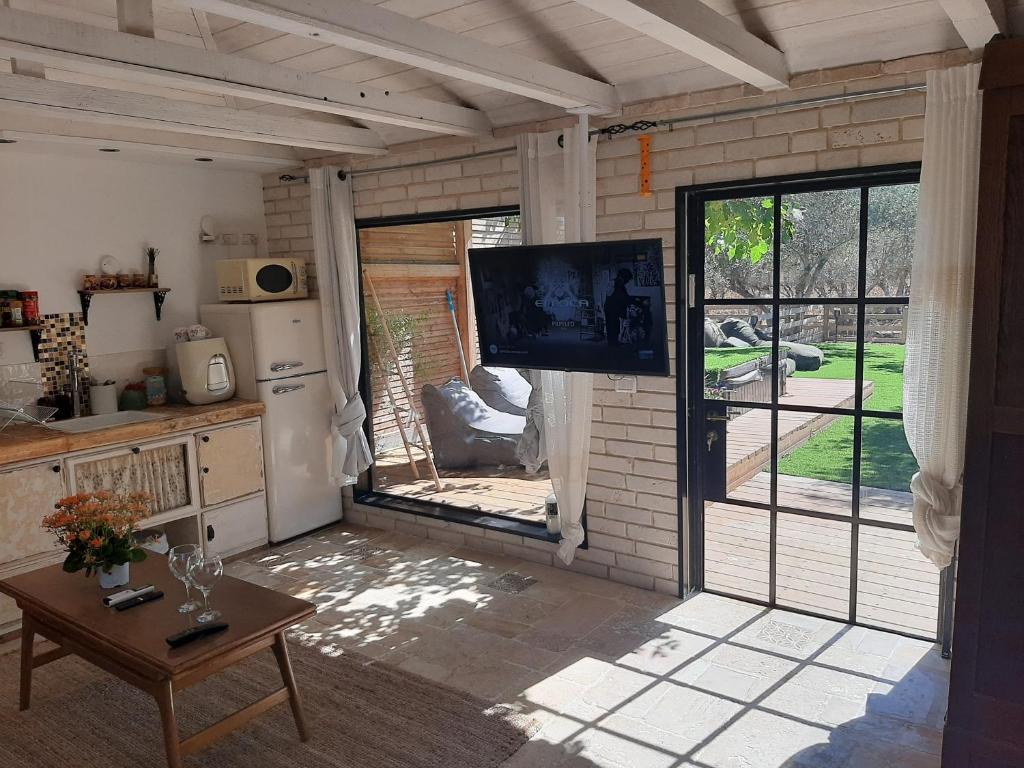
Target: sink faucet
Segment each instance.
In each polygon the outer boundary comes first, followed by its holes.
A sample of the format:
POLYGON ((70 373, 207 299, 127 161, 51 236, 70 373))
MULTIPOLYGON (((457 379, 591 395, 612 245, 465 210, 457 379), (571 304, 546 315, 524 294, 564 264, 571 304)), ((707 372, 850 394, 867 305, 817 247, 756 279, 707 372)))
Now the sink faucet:
POLYGON ((68 359, 70 388, 70 393, 72 401, 73 416, 77 418, 81 416, 81 396, 80 365, 79 354, 77 348, 72 348, 69 353, 68 359))

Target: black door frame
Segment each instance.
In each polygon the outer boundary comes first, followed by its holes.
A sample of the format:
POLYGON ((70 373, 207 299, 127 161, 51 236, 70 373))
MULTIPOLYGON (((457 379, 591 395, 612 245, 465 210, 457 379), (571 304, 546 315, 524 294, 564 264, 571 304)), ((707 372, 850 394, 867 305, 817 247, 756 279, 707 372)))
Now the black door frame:
MULTIPOLYGON (((680 380, 677 388, 680 401, 677 415, 679 478, 679 595, 686 599, 704 590, 704 499, 700 481, 702 452, 700 446, 703 433, 703 333, 704 205, 706 201, 759 196, 779 199, 782 195, 840 189, 861 189, 858 297, 828 300, 830 304, 850 304, 858 307, 857 348, 863 348, 865 307, 872 304, 907 305, 908 298, 864 296, 868 228, 866 218, 868 188, 919 182, 920 163, 914 163, 678 187, 676 191, 676 249, 680 278, 676 282, 677 361, 680 380)), ((864 521, 859 518, 861 429, 854 428, 854 467, 850 517, 809 510, 788 508, 778 504, 774 482, 770 503, 749 502, 744 505, 770 512, 769 568, 769 600, 742 599, 776 608, 775 582, 776 522, 779 511, 851 524, 849 623, 857 624, 857 598, 858 531, 860 525, 913 532, 912 526, 880 521, 864 521)), ((777 434, 778 413, 785 410, 853 415, 858 424, 863 417, 901 419, 903 415, 863 409, 863 356, 857 356, 855 402, 853 409, 822 408, 781 405, 777 402, 778 377, 772 377, 772 436, 777 434)), ((714 300, 717 305, 771 304, 774 329, 779 327, 779 306, 815 303, 816 297, 788 299, 779 297, 781 229, 781 206, 775 205, 773 235, 773 286, 771 298, 754 299, 714 300)), ((952 567, 941 572, 937 633, 943 645, 944 654, 948 654, 952 607, 952 567)), ((772 340, 772 359, 778 359, 778 337, 772 340)), ((777 461, 777 440, 772 442, 772 463, 777 461)), ((736 402, 735 406, 754 405, 763 409, 765 404, 736 402)))

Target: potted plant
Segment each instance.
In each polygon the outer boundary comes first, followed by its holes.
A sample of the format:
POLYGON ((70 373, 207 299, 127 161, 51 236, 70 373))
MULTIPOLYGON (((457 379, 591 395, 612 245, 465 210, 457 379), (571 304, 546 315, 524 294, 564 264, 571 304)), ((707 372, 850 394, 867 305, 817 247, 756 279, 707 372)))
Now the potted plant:
POLYGON ((105 490, 73 495, 59 500, 55 505, 55 512, 45 517, 42 526, 55 535, 59 543, 68 553, 63 565, 63 570, 70 573, 85 570, 87 577, 98 571, 101 588, 108 589, 126 584, 129 580, 129 564, 146 559, 146 551, 136 545, 134 535, 140 520, 150 515, 149 496, 143 493, 118 495, 105 490))

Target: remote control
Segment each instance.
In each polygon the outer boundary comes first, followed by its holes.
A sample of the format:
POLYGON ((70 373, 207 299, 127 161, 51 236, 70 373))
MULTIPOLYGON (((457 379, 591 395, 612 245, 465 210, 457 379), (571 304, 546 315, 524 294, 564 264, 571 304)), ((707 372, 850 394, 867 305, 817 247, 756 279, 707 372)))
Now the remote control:
POLYGON ((166 642, 173 648, 182 646, 206 636, 221 632, 228 629, 229 624, 221 622, 194 626, 166 638, 166 642))
POLYGON ((160 599, 165 595, 162 591, 151 591, 117 602, 113 606, 116 611, 121 612, 148 602, 160 599))

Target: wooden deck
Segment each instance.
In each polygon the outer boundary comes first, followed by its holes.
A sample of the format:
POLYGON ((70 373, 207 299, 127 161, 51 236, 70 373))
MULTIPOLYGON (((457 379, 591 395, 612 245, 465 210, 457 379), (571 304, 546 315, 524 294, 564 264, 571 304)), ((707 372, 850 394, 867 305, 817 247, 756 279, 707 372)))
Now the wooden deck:
MULTIPOLYGON (((861 526, 859 536, 858 594, 857 617, 860 622, 931 637, 935 636, 938 611, 939 571, 918 551, 914 533, 861 526)), ((851 526, 846 523, 779 513, 777 535, 777 600, 780 605, 846 619, 849 609, 851 526)), ((762 600, 768 599, 769 549, 769 512, 730 504, 709 502, 705 509, 705 583, 709 588, 762 600)), ((837 512, 844 506, 849 514, 850 485, 780 475, 780 497, 786 495, 788 505, 837 512)), ((910 523, 911 495, 875 489, 862 489, 862 517, 910 523)), ((741 487, 737 499, 746 495, 741 487)), ((760 476, 752 482, 767 482, 760 476)))
POLYGON ((374 476, 376 489, 381 492, 452 505, 466 509, 517 518, 533 522, 544 522, 544 501, 552 489, 546 468, 534 476, 527 474, 523 468, 479 468, 468 470, 439 470, 444 490, 437 493, 424 458, 417 462, 421 480, 415 479, 404 453, 400 450, 377 458, 374 476))
MULTIPOLYGON (((727 425, 726 455, 727 471, 727 489, 731 491, 744 483, 758 473, 771 459, 771 412, 766 409, 753 409, 729 421, 727 425)), ((855 382, 848 380, 791 378, 786 382, 787 394, 779 399, 785 405, 830 408, 851 408, 855 401, 855 382)), ((827 414, 779 411, 779 455, 786 455, 839 417, 827 414)), ((866 380, 863 384, 864 398, 868 398, 874 391, 873 383, 866 380)))

